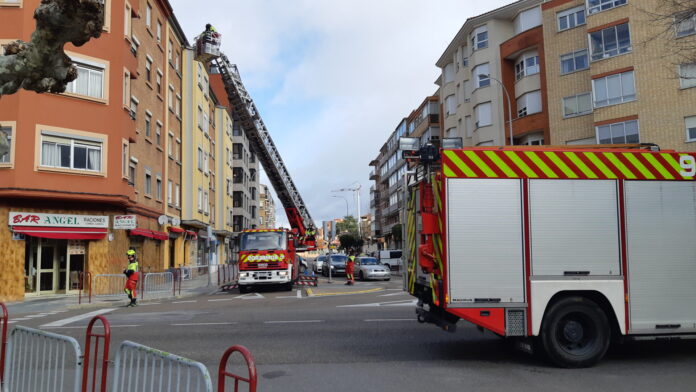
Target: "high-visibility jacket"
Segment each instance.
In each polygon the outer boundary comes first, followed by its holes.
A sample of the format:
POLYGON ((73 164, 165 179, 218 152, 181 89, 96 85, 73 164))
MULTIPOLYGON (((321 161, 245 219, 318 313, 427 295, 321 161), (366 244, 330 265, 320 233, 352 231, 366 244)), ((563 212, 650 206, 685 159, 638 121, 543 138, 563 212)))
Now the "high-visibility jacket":
POLYGON ((354 272, 354 256, 350 256, 348 259, 348 261, 346 264, 346 268, 345 270, 347 275, 352 275, 354 272))

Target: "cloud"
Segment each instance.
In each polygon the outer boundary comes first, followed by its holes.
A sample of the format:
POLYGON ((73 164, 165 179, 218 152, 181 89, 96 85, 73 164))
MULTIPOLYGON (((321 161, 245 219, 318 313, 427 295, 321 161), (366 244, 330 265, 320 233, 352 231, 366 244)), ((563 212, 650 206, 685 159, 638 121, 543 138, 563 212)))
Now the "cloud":
MULTIPOLYGON (((294 181, 316 222, 345 215, 345 201, 332 195, 342 195, 348 199, 350 213, 356 213, 352 193, 332 193, 332 189, 345 188, 357 181, 362 185, 361 213, 369 212, 370 163, 400 121, 436 90, 434 82, 439 73, 435 63, 466 19, 508 3, 499 0, 484 2, 449 0, 426 2, 411 0, 292 0, 206 1, 206 12, 200 12, 201 3, 181 0, 172 0, 172 6, 190 40, 203 29, 206 23, 211 23, 223 34, 223 50, 239 67, 246 86, 251 93, 294 181)), ((282 206, 278 203, 278 222, 287 222, 282 206)))

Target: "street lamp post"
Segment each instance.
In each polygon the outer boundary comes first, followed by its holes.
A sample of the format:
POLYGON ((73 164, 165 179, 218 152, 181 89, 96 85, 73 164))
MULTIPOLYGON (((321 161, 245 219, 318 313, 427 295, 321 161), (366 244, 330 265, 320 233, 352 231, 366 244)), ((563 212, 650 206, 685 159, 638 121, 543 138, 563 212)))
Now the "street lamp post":
POLYGON ((514 145, 514 140, 512 123, 512 119, 511 100, 508 92, 506 88, 503 83, 499 80, 492 77, 489 73, 488 75, 484 74, 479 74, 478 77, 481 78, 488 78, 495 81, 499 84, 503 90, 507 101, 508 115, 509 116, 508 120, 509 126, 509 142, 511 146, 514 145))
POLYGON ((339 198, 343 199, 345 201, 346 205, 346 215, 344 216, 349 216, 349 211, 348 202, 346 198, 342 196, 331 195, 333 196, 331 197, 339 198))

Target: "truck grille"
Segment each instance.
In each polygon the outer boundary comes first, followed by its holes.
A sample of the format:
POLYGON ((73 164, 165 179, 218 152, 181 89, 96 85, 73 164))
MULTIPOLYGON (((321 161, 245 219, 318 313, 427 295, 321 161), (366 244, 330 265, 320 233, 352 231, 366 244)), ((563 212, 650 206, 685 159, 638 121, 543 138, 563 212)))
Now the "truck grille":
POLYGON ((525 329, 526 323, 525 310, 523 309, 506 309, 506 336, 526 336, 525 329))

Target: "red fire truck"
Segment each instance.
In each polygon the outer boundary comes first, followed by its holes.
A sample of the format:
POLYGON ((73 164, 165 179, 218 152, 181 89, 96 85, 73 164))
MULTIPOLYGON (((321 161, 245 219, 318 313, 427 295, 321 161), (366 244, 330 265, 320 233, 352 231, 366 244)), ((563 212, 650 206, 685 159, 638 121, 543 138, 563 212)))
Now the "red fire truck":
MULTIPOLYGON (((696 153, 661 152, 656 146, 632 148, 627 146, 571 148, 537 147, 531 148, 501 147, 439 149, 431 145, 420 148, 412 139, 404 139, 401 146, 412 169, 407 178, 407 239, 405 284, 409 293, 418 298, 417 317, 420 322, 433 323, 451 332, 460 318, 503 337, 516 338, 521 348, 542 350, 557 366, 584 367, 597 363, 606 353, 611 339, 695 338, 696 330, 696 153)), ((451 142, 443 138, 443 146, 451 142)))

